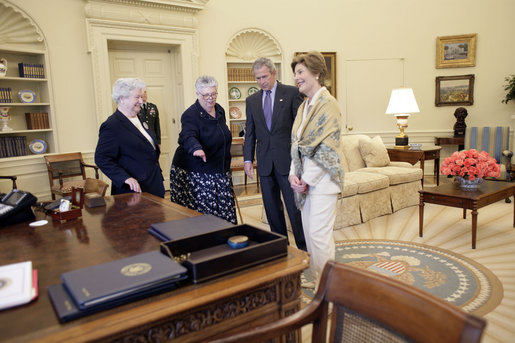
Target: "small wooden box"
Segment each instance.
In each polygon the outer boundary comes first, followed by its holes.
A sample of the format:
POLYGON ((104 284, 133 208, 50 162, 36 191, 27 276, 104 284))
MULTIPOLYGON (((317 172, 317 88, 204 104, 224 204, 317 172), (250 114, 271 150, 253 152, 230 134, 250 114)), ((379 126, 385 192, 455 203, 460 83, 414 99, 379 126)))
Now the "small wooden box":
POLYGON ((52 210, 51 215, 54 220, 64 221, 82 217, 82 210, 84 202, 84 190, 81 188, 77 188, 73 187, 72 190, 72 197, 69 211, 62 212, 58 209, 52 210))

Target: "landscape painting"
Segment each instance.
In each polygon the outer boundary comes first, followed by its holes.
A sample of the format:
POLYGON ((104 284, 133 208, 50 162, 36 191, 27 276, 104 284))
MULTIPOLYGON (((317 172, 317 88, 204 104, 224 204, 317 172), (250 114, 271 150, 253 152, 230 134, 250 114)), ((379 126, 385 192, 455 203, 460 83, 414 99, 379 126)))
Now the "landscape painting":
POLYGON ((459 76, 436 77, 436 85, 435 106, 446 106, 469 105, 473 104, 474 75, 463 75, 459 76))

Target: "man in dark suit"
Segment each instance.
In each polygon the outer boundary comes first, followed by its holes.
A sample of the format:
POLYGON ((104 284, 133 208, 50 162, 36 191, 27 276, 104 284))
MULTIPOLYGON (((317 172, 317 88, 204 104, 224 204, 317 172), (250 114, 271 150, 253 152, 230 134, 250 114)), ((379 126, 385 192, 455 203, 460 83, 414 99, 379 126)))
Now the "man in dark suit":
POLYGON ((160 197, 164 197, 164 191, 163 179, 159 163, 160 150, 153 132, 144 127, 137 115, 141 107, 143 91, 145 83, 137 78, 123 78, 116 81, 113 87, 113 98, 117 104, 117 109, 99 128, 99 138, 95 153, 95 163, 112 182, 111 195, 133 192, 148 192, 160 197))
POLYGON ((245 173, 251 178, 253 177, 253 162, 255 152, 257 156, 258 171, 261 182, 263 202, 269 224, 272 231, 287 236, 287 230, 283 206, 281 199, 282 194, 295 239, 296 245, 299 249, 306 250, 306 245, 303 231, 300 211, 296 207, 293 193, 288 178, 291 160, 290 154, 291 136, 291 130, 299 106, 303 100, 296 87, 284 85, 277 81, 277 71, 273 62, 267 58, 259 58, 254 63, 252 69, 261 90, 246 98, 246 128, 244 146, 245 173))
POLYGON ((161 133, 160 128, 159 113, 158 109, 156 105, 147 101, 148 96, 147 94, 147 90, 144 90, 142 100, 143 98, 143 103, 140 111, 138 115, 144 126, 147 124, 146 128, 153 132, 157 140, 158 145, 161 146, 161 133))

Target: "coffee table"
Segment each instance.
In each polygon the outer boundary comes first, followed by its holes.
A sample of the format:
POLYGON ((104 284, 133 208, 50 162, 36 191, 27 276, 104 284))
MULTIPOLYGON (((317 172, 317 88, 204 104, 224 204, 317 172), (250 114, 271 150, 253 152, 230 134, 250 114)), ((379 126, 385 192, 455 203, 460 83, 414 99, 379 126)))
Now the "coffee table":
MULTIPOLYGON (((458 184, 452 183, 442 185, 435 187, 429 187, 419 190, 420 195, 419 212, 419 236, 423 237, 423 224, 424 204, 429 203, 459 208, 463 208, 463 218, 466 219, 466 209, 472 210, 472 249, 476 248, 476 240, 478 209, 493 203, 515 195, 515 183, 495 181, 484 181, 477 190, 472 191, 468 190, 462 190, 458 184)), ((515 228, 515 200, 514 203, 514 220, 513 225, 515 228)))

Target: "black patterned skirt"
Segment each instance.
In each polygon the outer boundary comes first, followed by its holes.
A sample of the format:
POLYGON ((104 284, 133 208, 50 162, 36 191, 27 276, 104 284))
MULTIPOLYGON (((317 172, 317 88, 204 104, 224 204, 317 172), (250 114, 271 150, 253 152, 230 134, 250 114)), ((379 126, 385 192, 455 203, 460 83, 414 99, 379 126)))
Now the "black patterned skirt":
POLYGON ((172 165, 170 172, 170 193, 171 201, 204 214, 211 214, 226 220, 234 224, 237 224, 234 195, 231 173, 221 174, 223 173, 209 174, 194 172, 190 172, 178 167, 172 165))

